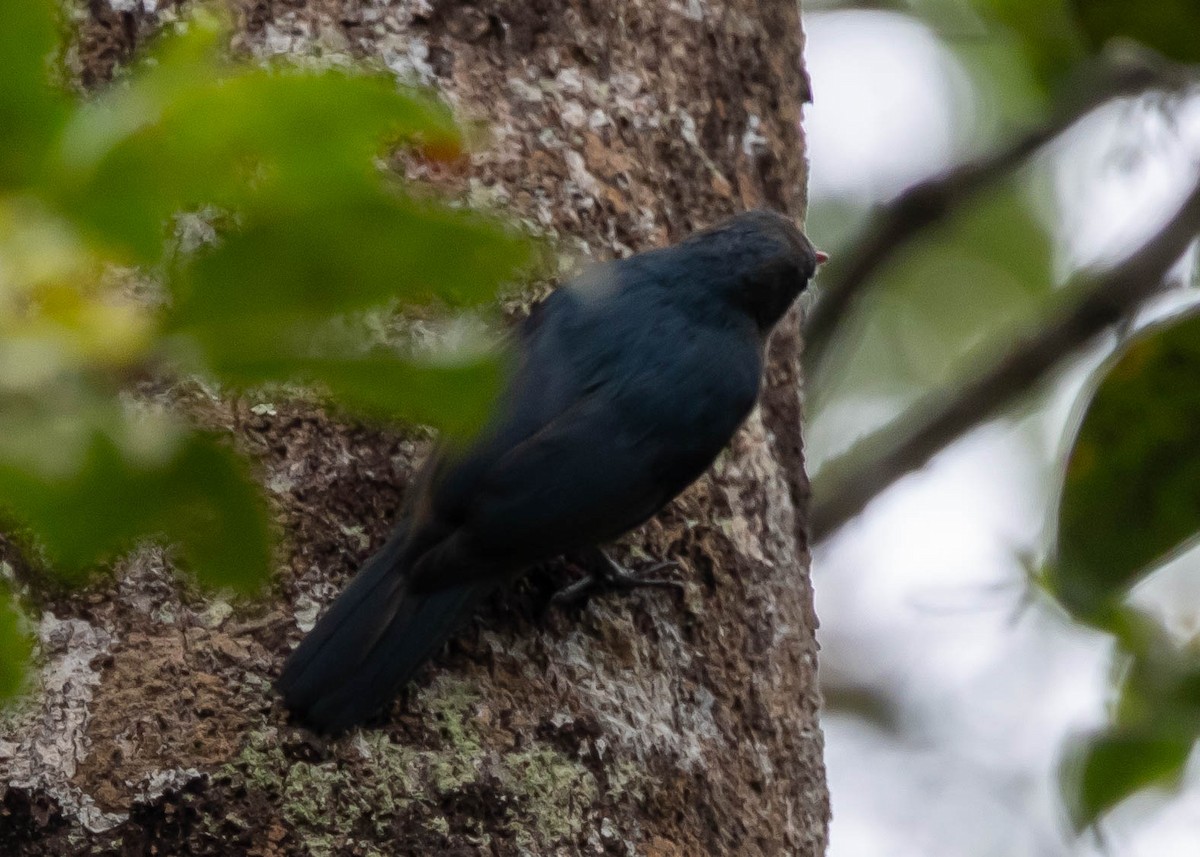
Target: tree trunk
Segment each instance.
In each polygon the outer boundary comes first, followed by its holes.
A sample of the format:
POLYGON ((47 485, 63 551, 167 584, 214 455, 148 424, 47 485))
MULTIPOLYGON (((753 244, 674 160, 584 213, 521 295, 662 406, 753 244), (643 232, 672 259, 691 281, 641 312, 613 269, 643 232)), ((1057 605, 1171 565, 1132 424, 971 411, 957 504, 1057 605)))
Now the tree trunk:
MULTIPOLYGON (((179 384, 165 395, 211 425, 227 427, 259 465, 288 546, 275 591, 257 606, 205 601, 176 583, 163 552, 146 547, 120 565, 115 582, 60 596, 42 595, 40 689, 25 706, 0 724, 0 854, 404 855, 409 854, 824 854, 828 819, 806 531, 809 488, 803 469, 798 323, 793 314, 773 338, 768 384, 761 406, 709 474, 617 548, 636 565, 644 557, 677 561, 685 595, 653 590, 600 597, 571 612, 548 606, 549 593, 569 574, 558 562, 495 599, 408 690, 383 724, 328 743, 288 724, 268 684, 313 617, 387 533, 425 442, 409 434, 350 424, 302 403, 213 400, 197 385, 179 384)), ((308 0, 240 0, 237 46, 260 56, 281 53, 329 62, 364 55, 438 87, 464 116, 484 120, 492 133, 464 175, 438 175, 418 163, 399 166, 477 204, 494 206, 555 237, 562 253, 606 257, 657 247, 742 208, 768 204, 800 218, 805 206, 801 105, 807 98, 796 0, 308 0)), ((105 80, 140 39, 176 13, 165 0, 92 0, 72 56, 83 82, 105 80)))

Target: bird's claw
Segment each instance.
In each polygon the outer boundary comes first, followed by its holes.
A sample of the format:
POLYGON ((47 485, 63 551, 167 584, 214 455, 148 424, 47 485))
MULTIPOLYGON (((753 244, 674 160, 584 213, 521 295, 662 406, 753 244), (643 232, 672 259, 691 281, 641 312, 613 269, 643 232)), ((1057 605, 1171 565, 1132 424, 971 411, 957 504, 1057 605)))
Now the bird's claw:
POLYGON ((669 561, 659 562, 639 572, 635 572, 622 566, 601 551, 587 555, 587 576, 559 590, 552 598, 553 603, 560 606, 573 606, 585 602, 593 595, 612 590, 628 591, 644 587, 670 588, 682 592, 684 588, 680 581, 650 576, 667 569, 676 568, 676 563, 669 561))

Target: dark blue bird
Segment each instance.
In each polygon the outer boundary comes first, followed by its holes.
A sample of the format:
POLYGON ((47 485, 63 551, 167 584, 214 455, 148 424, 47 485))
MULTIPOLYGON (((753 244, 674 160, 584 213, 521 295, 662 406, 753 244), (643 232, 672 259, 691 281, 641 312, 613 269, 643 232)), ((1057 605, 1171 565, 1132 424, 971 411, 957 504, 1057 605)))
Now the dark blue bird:
POLYGON ((789 219, 769 211, 752 211, 695 234, 678 245, 599 266, 554 293, 523 323, 516 347, 514 371, 489 423, 465 449, 441 451, 428 462, 410 493, 404 517, 384 547, 371 558, 289 659, 276 687, 299 720, 320 731, 338 733, 376 714, 490 592, 532 565, 565 553, 596 548, 644 522, 698 478, 710 465, 752 409, 760 390, 766 339, 824 259, 789 219))

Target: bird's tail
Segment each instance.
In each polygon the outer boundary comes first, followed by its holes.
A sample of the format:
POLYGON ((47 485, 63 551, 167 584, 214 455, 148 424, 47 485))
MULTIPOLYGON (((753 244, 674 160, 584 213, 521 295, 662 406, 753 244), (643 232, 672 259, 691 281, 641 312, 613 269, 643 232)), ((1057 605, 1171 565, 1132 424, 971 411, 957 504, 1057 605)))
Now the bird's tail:
POLYGON ((493 588, 491 583, 472 582, 430 592, 409 592, 402 567, 405 535, 402 528, 365 565, 289 658, 276 685, 288 708, 305 724, 318 731, 337 734, 362 722, 382 709, 427 659, 431 657, 493 588))

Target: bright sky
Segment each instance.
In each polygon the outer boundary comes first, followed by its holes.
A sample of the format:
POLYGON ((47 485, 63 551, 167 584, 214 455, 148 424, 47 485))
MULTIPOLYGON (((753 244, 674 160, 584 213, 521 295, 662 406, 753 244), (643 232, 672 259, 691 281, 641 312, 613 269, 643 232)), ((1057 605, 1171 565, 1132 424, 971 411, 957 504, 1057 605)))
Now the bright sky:
MULTIPOLYGON (((984 427, 943 453, 926 470, 902 481, 818 551, 814 563, 823 673, 829 690, 867 688, 887 698, 898 716, 891 728, 836 711, 826 715, 827 756, 834 814, 831 857, 1092 857, 1171 857, 1200 854, 1200 763, 1194 762, 1182 797, 1141 796, 1119 809, 1104 829, 1106 843, 1074 840, 1065 830, 1057 791, 1056 766, 1067 735, 1102 721, 1108 685, 1108 644, 1104 637, 1074 628, 1049 607, 1025 602, 1022 559, 1043 544, 1056 441, 1061 437, 1082 373, 1077 370, 1047 413, 984 427)), ((816 99, 806 116, 814 197, 884 198, 954 158, 970 119, 965 74, 923 27, 898 15, 872 12, 806 14, 807 60, 816 99)), ((1055 224, 1062 269, 1113 258, 1148 235, 1192 183, 1188 172, 1200 162, 1200 102, 1194 102, 1174 129, 1139 105, 1123 105, 1076 128, 1044 163, 1057 196, 1047 215, 1055 224)), ((1158 604, 1181 631, 1200 629, 1200 563, 1193 555, 1151 580, 1137 596, 1145 604, 1158 604)), ((812 439, 846 435, 816 425, 812 439)))

